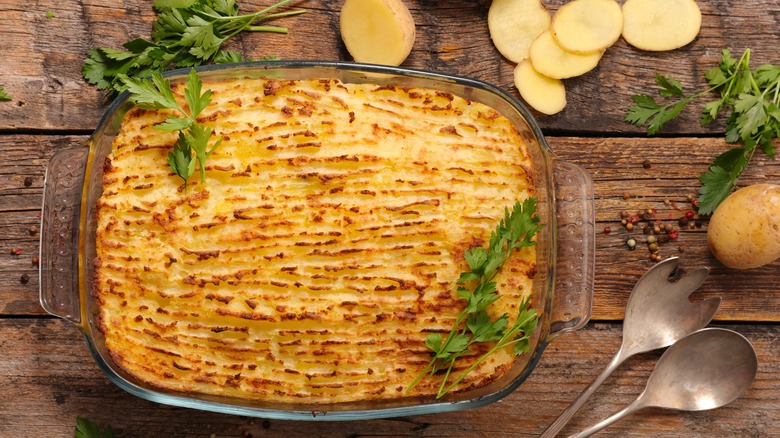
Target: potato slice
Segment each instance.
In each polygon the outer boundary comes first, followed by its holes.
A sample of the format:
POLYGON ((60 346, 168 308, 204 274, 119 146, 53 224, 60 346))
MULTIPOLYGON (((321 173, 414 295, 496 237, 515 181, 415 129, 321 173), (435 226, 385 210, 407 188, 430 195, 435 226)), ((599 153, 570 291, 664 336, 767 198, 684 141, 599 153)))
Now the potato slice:
POLYGON ((527 58, 530 46, 537 36, 549 28, 551 21, 551 15, 539 0, 493 0, 488 13, 488 27, 491 38, 498 51, 510 61, 518 63, 527 58))
POLYGON ((401 64, 411 52, 415 38, 415 27, 412 15, 402 0, 346 0, 342 6, 340 17, 340 30, 342 39, 347 49, 355 61, 396 66, 401 64))
POLYGON ((686 45, 694 40, 700 31, 702 18, 700 9, 694 0, 626 0, 622 8, 624 17, 623 38, 631 45, 642 50, 653 51, 659 51, 672 50, 686 45))
POLYGON ((554 79, 563 79, 581 75, 595 68, 603 54, 603 51, 594 52, 585 54, 579 54, 567 51, 560 47, 554 39, 550 30, 542 33, 532 44, 529 51, 529 58, 535 70, 544 75, 554 79))
POLYGON ((551 115, 562 111, 566 104, 565 86, 560 80, 550 78, 539 73, 535 70, 529 60, 524 60, 514 69, 514 81, 522 98, 534 109, 544 114, 551 115))
POLYGON ((552 18, 551 28, 555 39, 561 47, 570 52, 581 53, 587 53, 605 50, 618 40, 623 29, 623 15, 620 5, 614 0, 575 0, 561 7, 552 18))

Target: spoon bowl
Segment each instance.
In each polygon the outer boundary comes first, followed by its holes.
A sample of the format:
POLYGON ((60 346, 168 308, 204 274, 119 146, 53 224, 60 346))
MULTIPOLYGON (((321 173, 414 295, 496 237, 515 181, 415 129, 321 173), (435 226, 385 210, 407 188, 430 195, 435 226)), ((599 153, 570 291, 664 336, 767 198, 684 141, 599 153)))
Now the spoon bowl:
POLYGON ((645 390, 634 402, 605 420, 573 436, 577 438, 587 437, 632 413, 643 408, 652 407, 688 411, 698 411, 718 408, 731 402, 743 394, 750 386, 754 380, 757 372, 757 355, 749 341, 740 334, 730 330, 714 328, 700 330, 686 337, 673 345, 663 354, 649 378, 645 390))
POLYGON ((636 354, 666 347, 709 324, 719 307, 720 297, 709 299, 694 303, 689 301, 689 295, 699 288, 708 276, 709 270, 705 268, 700 268, 684 275, 676 275, 679 258, 672 257, 655 265, 640 278, 629 297, 624 316, 623 337, 621 347, 604 370, 562 413, 542 434, 540 438, 552 438, 564 427, 582 405, 618 366, 628 358, 636 354))

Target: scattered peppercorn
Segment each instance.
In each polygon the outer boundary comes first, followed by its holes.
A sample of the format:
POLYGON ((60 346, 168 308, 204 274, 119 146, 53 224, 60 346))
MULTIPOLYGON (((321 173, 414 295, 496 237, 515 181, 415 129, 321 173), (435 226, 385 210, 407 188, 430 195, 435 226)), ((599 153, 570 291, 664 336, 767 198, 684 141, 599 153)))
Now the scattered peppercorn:
POLYGON ((35 257, 32 257, 31 262, 32 266, 38 266, 39 264, 39 258, 37 256, 33 256, 35 257))
POLYGON ((669 231, 667 235, 669 238, 673 240, 678 238, 679 237, 679 233, 677 230, 673 229, 674 230, 669 231))
POLYGON ((684 246, 680 245, 682 246, 678 246, 678 250, 680 253, 684 253, 684 246))
POLYGON ((629 238, 626 242, 626 244, 630 250, 634 250, 636 246, 636 240, 632 238, 629 238))
POLYGON ((38 231, 38 227, 34 226, 30 226, 28 229, 29 234, 32 236, 34 236, 38 231))
POLYGON ((656 242, 657 241, 655 236, 651 235, 646 238, 646 243, 651 244, 656 242))
POLYGON ((642 164, 644 169, 649 169, 653 166, 652 165, 650 161, 651 160, 644 160, 642 164))
POLYGON ((687 217, 683 216, 678 220, 678 224, 681 226, 686 226, 687 224, 688 226, 689 220, 687 217))
POLYGON ((17 255, 17 256, 22 254, 22 250, 19 248, 13 247, 15 248, 11 248, 10 253, 12 255, 17 255))
POLYGON ((624 200, 627 200, 631 198, 631 196, 628 192, 624 192, 623 195, 622 194, 624 200))
POLYGON ((658 243, 654 243, 656 242, 649 244, 648 247, 649 250, 654 253, 658 252, 659 248, 659 247, 658 243))
POLYGON ((630 222, 626 224, 626 229, 629 231, 633 231, 634 227, 634 224, 630 222))
POLYGON ((20 279, 21 284, 26 284, 29 282, 30 278, 28 274, 27 273, 23 273, 20 279))
POLYGON ((24 187, 29 187, 31 186, 33 182, 33 178, 29 176, 27 176, 24 180, 24 187))
POLYGON ((689 210, 685 212, 685 217, 689 219, 693 219, 695 216, 695 212, 691 210, 689 210))
POLYGON ((606 226, 603 231, 605 235, 606 235, 610 234, 612 230, 611 231, 611 227, 607 226, 606 226))

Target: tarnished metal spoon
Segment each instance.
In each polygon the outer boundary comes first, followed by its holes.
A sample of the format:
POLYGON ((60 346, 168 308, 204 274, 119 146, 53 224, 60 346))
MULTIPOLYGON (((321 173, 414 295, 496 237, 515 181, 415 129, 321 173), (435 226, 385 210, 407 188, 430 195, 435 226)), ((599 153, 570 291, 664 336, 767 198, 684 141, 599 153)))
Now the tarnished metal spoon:
POLYGON ((570 405, 542 434, 540 438, 552 438, 565 426, 575 413, 616 368, 632 355, 665 347, 706 326, 712 319, 720 304, 720 297, 712 298, 695 303, 690 302, 688 298, 691 293, 698 289, 705 280, 709 272, 708 268, 699 268, 681 277, 670 277, 680 259, 673 257, 658 263, 640 278, 628 299, 624 317, 622 345, 606 368, 570 405))
POLYGON ((636 400, 610 417, 570 438, 583 438, 591 435, 632 413, 643 408, 652 407, 690 411, 699 411, 717 408, 729 403, 743 394, 754 381, 757 371, 757 358, 756 353, 749 341, 740 334, 730 330, 715 328, 708 328, 696 332, 675 343, 663 354, 649 378, 645 389, 636 400))

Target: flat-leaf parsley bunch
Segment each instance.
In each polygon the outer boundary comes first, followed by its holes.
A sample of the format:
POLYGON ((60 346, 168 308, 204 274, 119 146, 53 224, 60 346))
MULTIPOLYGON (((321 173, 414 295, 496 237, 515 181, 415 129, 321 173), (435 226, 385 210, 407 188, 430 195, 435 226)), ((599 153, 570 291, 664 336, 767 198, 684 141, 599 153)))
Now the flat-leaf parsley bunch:
POLYGON ((633 95, 634 106, 630 107, 625 120, 638 126, 648 125, 648 136, 657 133, 665 123, 675 118, 691 101, 714 92, 718 93, 720 97, 705 104, 700 121, 702 125, 711 123, 722 113, 727 113, 726 126, 726 141, 730 143, 742 142, 740 146, 731 149, 716 157, 708 171, 699 178, 701 184, 698 211, 702 214, 710 214, 734 189, 740 176, 744 171, 758 148, 774 159, 776 143, 780 135, 780 66, 766 64, 750 70, 750 49, 746 49, 738 60, 732 57, 729 50, 723 49, 720 65, 706 71, 705 76, 710 87, 702 92, 690 95, 685 94, 680 83, 672 77, 656 73, 656 81, 659 88, 658 93, 663 97, 671 99, 671 103, 659 104, 649 95, 633 95))
POLYGON ((194 174, 196 160, 199 165, 201 183, 205 182, 205 163, 208 158, 217 148, 223 139, 218 139, 210 148, 209 145, 212 129, 197 122, 197 117, 208 105, 211 101, 211 90, 207 90, 201 94, 202 83, 195 69, 191 69, 183 92, 188 111, 178 103, 173 94, 170 83, 158 72, 152 73, 151 79, 135 79, 123 75, 119 78, 130 93, 130 99, 144 109, 173 109, 183 116, 170 116, 162 123, 154 126, 158 129, 169 132, 179 131, 178 138, 172 151, 168 152, 168 160, 169 168, 184 181, 184 189, 186 193, 188 178, 194 174), (191 157, 194 150, 195 160, 191 157))
POLYGON ((300 10, 273 12, 294 0, 284 0, 254 13, 239 14, 239 8, 235 0, 154 0, 154 7, 158 12, 157 20, 154 22, 150 40, 139 38, 126 42, 121 50, 103 47, 90 50, 88 59, 83 63, 82 73, 87 81, 113 96, 125 90, 126 86, 122 79, 122 75, 138 78, 149 77, 153 71, 161 72, 173 67, 188 67, 200 65, 207 62, 222 63, 241 61, 242 57, 235 52, 221 50, 222 43, 243 31, 287 33, 287 29, 283 27, 257 25, 256 22, 304 13, 300 10))
POLYGON ((530 299, 526 299, 519 305, 518 314, 510 327, 507 313, 493 320, 486 309, 500 297, 494 279, 514 250, 535 245, 534 236, 541 227, 536 211, 536 198, 530 197, 522 203, 516 202, 511 212, 505 208, 505 215, 491 235, 488 248, 475 247, 467 251, 464 256, 470 270, 460 273, 457 294, 468 303, 457 318, 449 334, 445 338, 439 333, 429 333, 425 344, 433 353, 429 363, 406 389, 414 388, 425 376, 444 370, 444 377, 437 393, 438 399, 457 386, 466 376, 497 350, 512 346, 514 354, 518 355, 528 351, 530 334, 535 330, 538 320, 537 310, 529 308, 530 299), (450 375, 457 359, 470 353, 470 347, 482 343, 494 343, 492 347, 450 382, 450 375))

